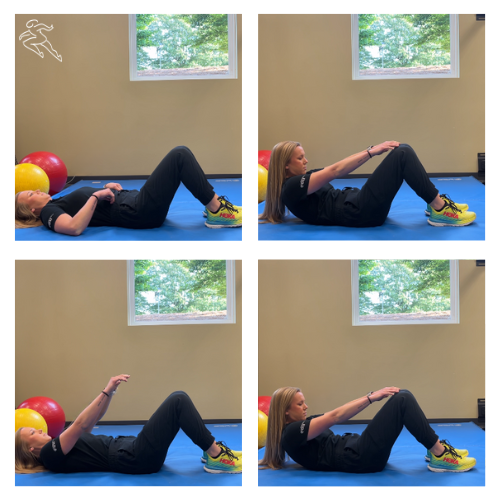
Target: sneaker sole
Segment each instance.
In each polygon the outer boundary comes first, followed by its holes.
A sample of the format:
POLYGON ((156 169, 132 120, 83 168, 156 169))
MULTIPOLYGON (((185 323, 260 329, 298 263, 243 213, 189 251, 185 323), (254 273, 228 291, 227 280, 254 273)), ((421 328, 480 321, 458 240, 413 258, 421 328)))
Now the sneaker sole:
POLYGON ((205 225, 209 228, 229 228, 242 227, 242 224, 223 225, 218 225, 210 224, 207 222, 205 222, 205 225))
POLYGON ((208 461, 202 457, 201 456, 201 461, 202 463, 206 463, 208 461))
POLYGON ((428 468, 430 471, 439 473, 446 472, 451 472, 455 473, 466 472, 470 470, 474 467, 475 464, 469 468, 456 470, 452 469, 438 468, 433 468, 429 463, 428 468))
POLYGON ((426 216, 430 216, 431 215, 429 211, 425 210, 424 211, 424 212, 426 216))
POLYGON ((239 471, 222 470, 218 470, 210 469, 205 466, 204 465, 204 470, 209 473, 218 474, 222 473, 231 474, 241 474, 242 472, 241 470, 239 471))
POLYGON ((460 227, 469 225, 474 222, 475 219, 465 223, 456 224, 441 222, 434 222, 429 219, 427 220, 430 225, 438 227, 441 226, 460 227))

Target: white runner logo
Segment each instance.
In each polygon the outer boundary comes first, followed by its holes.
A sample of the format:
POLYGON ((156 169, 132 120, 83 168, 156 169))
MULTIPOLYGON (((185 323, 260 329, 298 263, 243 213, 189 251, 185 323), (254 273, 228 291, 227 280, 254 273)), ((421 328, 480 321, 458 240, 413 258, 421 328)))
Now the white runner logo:
POLYGON ((52 46, 42 31, 51 31, 53 28, 52 24, 50 27, 42 23, 35 24, 39 22, 35 19, 32 19, 25 24, 29 29, 19 36, 19 40, 28 37, 23 41, 23 45, 28 49, 31 50, 37 54, 42 58, 44 57, 44 52, 37 46, 41 45, 52 55, 62 63, 62 57, 52 46))

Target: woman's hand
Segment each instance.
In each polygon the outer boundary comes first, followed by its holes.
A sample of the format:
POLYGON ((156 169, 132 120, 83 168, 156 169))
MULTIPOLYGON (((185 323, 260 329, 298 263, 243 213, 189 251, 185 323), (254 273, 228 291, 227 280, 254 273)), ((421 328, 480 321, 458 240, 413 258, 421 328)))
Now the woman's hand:
POLYGON ((108 183, 103 187, 106 188, 113 189, 117 191, 121 191, 123 190, 122 186, 118 183, 108 183))
POLYGON ((117 389, 119 385, 123 382, 127 382, 130 376, 130 375, 126 374, 122 374, 117 376, 111 377, 111 378, 106 387, 105 393, 106 392, 109 394, 117 389))
POLYGON ((387 387, 374 392, 373 392, 370 398, 373 401, 379 401, 395 394, 399 392, 400 390, 399 388, 395 387, 387 387))
POLYGON ((400 143, 396 141, 387 141, 378 145, 377 145, 370 149, 370 153, 372 156, 376 155, 380 155, 390 150, 394 149, 400 145, 400 143))
POLYGON ((110 204, 113 204, 115 200, 115 196, 113 192, 112 192, 110 188, 105 188, 105 189, 98 191, 94 192, 93 195, 94 196, 98 197, 99 200, 104 200, 109 201, 110 204))

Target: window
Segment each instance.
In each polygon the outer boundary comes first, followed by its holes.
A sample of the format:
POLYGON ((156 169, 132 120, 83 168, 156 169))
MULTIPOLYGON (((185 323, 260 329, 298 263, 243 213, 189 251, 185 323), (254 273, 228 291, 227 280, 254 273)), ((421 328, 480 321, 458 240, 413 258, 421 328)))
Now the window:
POLYGON ((351 16, 353 76, 353 80, 388 79, 443 78, 459 78, 459 43, 458 14, 359 14, 351 16))
POLYGON ((360 260, 352 262, 352 285, 353 325, 429 324, 459 323, 458 262, 445 260, 360 260))
POLYGON ((128 262, 128 326, 142 325, 205 324, 235 323, 235 284, 234 261, 214 260, 137 260, 128 262))
POLYGON ((131 14, 129 18, 129 51, 130 81, 185 79, 237 79, 237 23, 235 14, 131 14))

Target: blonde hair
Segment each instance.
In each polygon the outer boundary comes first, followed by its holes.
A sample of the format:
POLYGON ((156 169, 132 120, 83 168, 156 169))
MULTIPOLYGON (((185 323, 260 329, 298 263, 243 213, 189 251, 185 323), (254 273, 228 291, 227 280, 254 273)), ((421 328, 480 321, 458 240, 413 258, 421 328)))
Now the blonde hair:
POLYGON ((19 428, 15 434, 15 473, 22 474, 27 474, 48 471, 42 464, 38 457, 30 451, 29 446, 25 440, 23 440, 20 433, 23 428, 19 428))
POLYGON ((286 179, 286 167, 290 161, 293 153, 297 147, 301 145, 299 142, 291 141, 284 141, 275 145, 271 154, 268 170, 268 179, 264 213, 259 216, 260 220, 273 223, 281 223, 286 211, 286 208, 281 198, 282 187, 286 179))
POLYGON ((39 216, 35 215, 30 209, 28 205, 19 202, 18 197, 20 193, 15 194, 15 228, 29 228, 41 226, 42 222, 39 216))
POLYGON ((276 470, 282 468, 283 463, 286 459, 286 454, 281 445, 281 441, 282 433, 286 425, 286 412, 290 406, 295 396, 301 390, 296 387, 284 387, 275 391, 272 397, 269 409, 267 433, 265 451, 263 459, 259 461, 259 465, 265 468, 270 468, 276 470))

